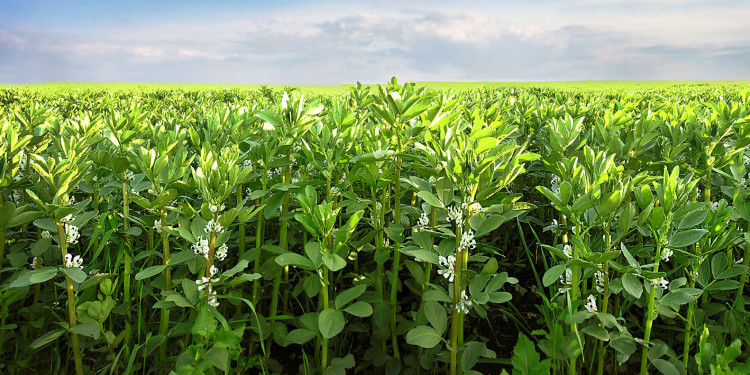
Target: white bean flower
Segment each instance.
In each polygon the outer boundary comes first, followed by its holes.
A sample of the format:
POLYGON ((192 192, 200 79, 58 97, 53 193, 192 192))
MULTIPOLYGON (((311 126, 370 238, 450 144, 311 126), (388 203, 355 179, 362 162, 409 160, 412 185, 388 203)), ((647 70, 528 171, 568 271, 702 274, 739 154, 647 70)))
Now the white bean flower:
POLYGON ((40 266, 41 264, 41 258, 36 256, 34 257, 33 257, 30 263, 30 267, 32 270, 36 270, 39 264, 40 266))
POLYGON ((454 255, 450 255, 447 257, 439 256, 439 265, 447 268, 438 270, 438 274, 446 278, 449 282, 453 282, 455 275, 455 263, 456 259, 454 255))
POLYGON ((196 243, 192 245, 192 249, 194 250, 195 254, 204 256, 207 260, 208 258, 209 250, 209 246, 208 239, 204 238, 201 236, 199 236, 196 243))
POLYGON ((69 223, 75 220, 75 218, 72 214, 68 214, 60 220, 63 223, 69 223))
POLYGON ((714 212, 718 210, 719 206, 719 202, 711 202, 709 208, 711 212, 714 212))
POLYGON ((48 231, 44 231, 41 233, 41 237, 44 238, 52 238, 52 236, 50 232, 48 231))
POLYGON ((601 271, 596 271, 594 275, 595 276, 596 284, 596 288, 599 293, 602 293, 604 290, 604 273, 601 271))
POLYGON ((669 285, 669 281, 663 277, 662 277, 658 279, 652 279, 651 282, 652 286, 656 288, 657 287, 661 288, 663 290, 667 290, 669 285))
POLYGON ((468 314, 469 312, 468 307, 472 305, 472 303, 469 299, 467 295, 465 290, 464 289, 461 293, 461 298, 457 305, 456 306, 456 310, 459 312, 463 312, 464 314, 468 314))
POLYGON ((461 207, 456 205, 457 206, 452 206, 448 208, 448 221, 456 223, 457 226, 460 227, 463 225, 463 211, 461 207))
POLYGON ((204 227, 204 232, 209 233, 223 233, 224 229, 222 225, 217 221, 219 220, 211 219, 206 225, 205 229, 204 227))
POLYGON ((572 249, 571 245, 567 244, 565 244, 563 248, 563 254, 568 258, 572 258, 572 249))
POLYGON ((462 234, 460 242, 458 252, 470 249, 474 249, 476 246, 476 242, 474 238, 474 234, 473 230, 468 230, 462 234))
POLYGON ((427 213, 426 212, 422 212, 418 221, 418 225, 423 228, 427 228, 429 225, 429 218, 427 213))
POLYGON ((224 261, 226 258, 228 254, 228 248, 226 244, 222 244, 219 248, 217 252, 216 251, 216 256, 219 261, 224 261))
POLYGON ((598 312, 598 308, 596 303, 596 299, 593 295, 589 295, 587 298, 587 302, 584 306, 584 307, 587 311, 591 313, 595 313, 598 312))
POLYGON ((743 154, 743 164, 746 166, 750 166, 750 156, 746 155, 748 154, 743 154))
POLYGON ((153 225, 154 230, 155 230, 159 233, 161 233, 163 229, 161 222, 162 221, 158 219, 154 221, 154 227, 153 225))
POLYGON ((559 225, 557 220, 555 219, 553 219, 550 225, 543 228, 543 231, 550 231, 554 234, 556 234, 559 228, 559 225))
POLYGON ((126 180, 132 182, 134 180, 135 176, 133 172, 132 171, 128 171, 124 176, 126 180))
POLYGON ((78 255, 77 254, 74 258, 72 254, 68 253, 69 254, 66 254, 64 258, 65 262, 64 266, 66 267, 64 268, 71 268, 76 267, 82 269, 83 269, 83 258, 78 255))
POLYGON ((70 224, 65 224, 65 232, 67 236, 66 240, 68 244, 77 244, 80 237, 79 228, 70 224))
POLYGON ((662 254, 661 260, 665 262, 669 262, 673 254, 673 250, 672 250, 668 248, 664 248, 662 254))
POLYGON ((561 183, 561 178, 556 175, 553 174, 550 181, 551 185, 557 185, 561 183))
POLYGON ((570 288, 570 284, 572 283, 572 269, 570 268, 566 268, 565 272, 560 276, 560 281, 562 285, 563 283, 563 287, 558 290, 558 293, 563 294, 567 292, 570 288))

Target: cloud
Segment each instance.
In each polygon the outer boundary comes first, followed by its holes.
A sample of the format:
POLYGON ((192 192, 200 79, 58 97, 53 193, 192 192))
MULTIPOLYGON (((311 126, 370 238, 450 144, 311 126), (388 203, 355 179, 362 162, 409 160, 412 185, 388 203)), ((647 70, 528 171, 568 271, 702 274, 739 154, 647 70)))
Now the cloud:
POLYGON ((0 30, 0 82, 26 82, 46 80, 87 80, 199 82, 318 83, 383 82, 395 74, 402 80, 437 80, 446 81, 622 79, 750 79, 750 25, 744 21, 749 11, 728 1, 714 8, 696 0, 656 6, 649 3, 614 3, 610 6, 586 7, 592 0, 579 0, 564 4, 552 2, 545 9, 514 1, 503 7, 488 3, 475 3, 471 10, 443 4, 425 6, 395 3, 388 7, 334 3, 246 14, 206 14, 198 19, 185 18, 141 20, 137 27, 116 25, 100 33, 75 29, 57 33, 34 30, 0 30), (688 12, 677 5, 691 7, 688 12))

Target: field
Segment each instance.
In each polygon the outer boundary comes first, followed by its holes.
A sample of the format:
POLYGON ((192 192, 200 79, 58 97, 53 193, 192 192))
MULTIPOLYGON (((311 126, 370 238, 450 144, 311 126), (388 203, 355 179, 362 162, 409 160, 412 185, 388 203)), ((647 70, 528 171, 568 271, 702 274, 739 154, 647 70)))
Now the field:
POLYGON ((130 84, 50 84, 7 87, 0 91, 0 373, 215 374, 615 374, 750 374, 750 300, 746 286, 750 256, 750 93, 747 82, 639 82, 399 83, 394 79, 384 84, 323 86, 130 84))

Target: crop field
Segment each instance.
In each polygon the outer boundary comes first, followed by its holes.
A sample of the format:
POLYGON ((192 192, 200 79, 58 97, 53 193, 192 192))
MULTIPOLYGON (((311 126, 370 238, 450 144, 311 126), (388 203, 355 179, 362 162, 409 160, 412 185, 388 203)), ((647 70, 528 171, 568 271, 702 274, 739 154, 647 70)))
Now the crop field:
POLYGON ((598 374, 750 374, 750 292, 746 286, 750 257, 750 91, 744 82, 638 82, 519 84, 399 83, 395 78, 386 84, 294 87, 273 86, 57 85, 0 88, 0 373, 15 374, 598 374))

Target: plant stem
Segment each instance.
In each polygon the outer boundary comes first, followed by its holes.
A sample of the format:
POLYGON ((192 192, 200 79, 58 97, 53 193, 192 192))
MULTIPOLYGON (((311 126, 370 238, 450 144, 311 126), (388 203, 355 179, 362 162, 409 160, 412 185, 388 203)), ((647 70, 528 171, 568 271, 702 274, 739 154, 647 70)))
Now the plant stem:
MULTIPOLYGON (((394 357, 400 362, 400 355, 396 330, 396 314, 398 299, 397 295, 399 279, 400 259, 399 243, 394 240, 393 261, 391 275, 391 288, 390 292, 391 314, 390 324, 391 326, 391 337, 394 357)), ((401 212, 400 208, 401 192, 400 180, 401 172, 401 156, 397 155, 396 160, 395 183, 394 206, 394 224, 401 225, 401 212)), ((398 152, 400 155, 401 149, 401 140, 398 136, 398 152)))
MULTIPOLYGON (((603 279, 604 285, 604 293, 602 299, 602 308, 601 313, 605 315, 608 311, 608 300, 610 295, 608 270, 609 260, 604 265, 603 279)), ((604 341, 600 341, 598 349, 598 361, 597 374, 602 375, 604 372, 604 368, 605 352, 604 341)), ((609 251, 611 239, 610 227, 610 223, 605 224, 605 245, 604 252, 609 251)))
MULTIPOLYGON (((648 310, 646 315, 644 318, 644 342, 649 343, 651 333, 655 309, 655 294, 656 292, 655 287, 653 283, 649 289, 648 304, 648 310)), ((640 375, 648 375, 648 346, 645 344, 642 353, 640 375)), ((661 241, 657 241, 657 250, 655 259, 661 259, 661 253, 662 249, 661 245, 661 241)), ((659 264, 657 261, 652 272, 658 272, 659 264)))
MULTIPOLYGON (((161 317, 159 334, 164 337, 160 347, 160 359, 163 363, 166 357, 167 343, 167 333, 169 325, 169 308, 161 308, 161 317)), ((169 264, 170 253, 168 235, 166 230, 162 229, 161 236, 162 240, 163 258, 163 263, 165 266, 169 264)), ((164 269, 163 273, 165 281, 165 291, 171 290, 171 272, 168 267, 164 269)), ((160 219, 162 228, 166 227, 166 212, 163 208, 162 210, 160 219)))
POLYGON ((455 274, 454 276, 453 305, 451 331, 450 365, 451 375, 458 375, 458 342, 459 336, 460 320, 462 317, 458 310, 459 303, 461 300, 461 274, 463 259, 462 251, 460 251, 460 247, 461 233, 458 227, 456 229, 456 243, 457 249, 456 262, 454 266, 455 274))
MULTIPOLYGON (((323 286, 321 289, 322 311, 329 307, 328 294, 328 268, 325 266, 323 266, 323 274, 322 278, 323 286)), ((320 367, 321 371, 326 370, 328 363, 328 339, 324 337, 321 337, 321 350, 320 367)))
MULTIPOLYGON (((131 247, 130 235, 126 233, 130 229, 129 218, 129 213, 128 194, 125 176, 125 172, 121 172, 121 180, 123 203, 123 226, 125 242, 124 264, 123 287, 123 295, 124 301, 128 302, 132 300, 130 298, 131 274, 131 247)), ((129 308, 126 315, 125 328, 126 333, 123 345, 128 346, 131 338, 131 313, 129 308)))
MULTIPOLYGON (((571 281, 571 289, 570 293, 571 301, 576 301, 578 297, 578 269, 575 265, 572 270, 571 281)), ((569 360, 569 375, 575 375, 577 372, 577 357, 574 357, 569 360)), ((568 241, 567 228, 562 237, 563 245, 567 245, 568 241)), ((578 250, 576 246, 573 246, 573 259, 577 260, 579 256, 578 250)), ((567 218, 565 215, 561 215, 561 222, 563 226, 567 227, 567 218)), ((570 328, 572 332, 576 332, 577 328, 576 324, 571 324, 570 328)), ((571 314, 575 313, 577 309, 571 310, 571 314)))
MULTIPOLYGON (((69 328, 71 329, 76 326, 77 321, 76 316, 75 296, 71 278, 67 275, 65 275, 66 287, 68 302, 69 328)), ((83 375, 82 359, 79 344, 78 334, 71 333, 71 342, 76 370, 76 375, 83 375)), ((58 232, 58 236, 60 243, 60 247, 63 259, 64 259, 67 254, 67 236, 63 225, 58 222, 57 224, 58 232)))

